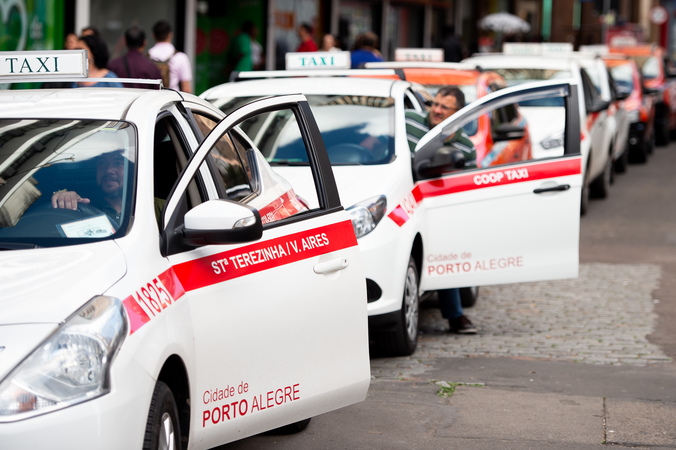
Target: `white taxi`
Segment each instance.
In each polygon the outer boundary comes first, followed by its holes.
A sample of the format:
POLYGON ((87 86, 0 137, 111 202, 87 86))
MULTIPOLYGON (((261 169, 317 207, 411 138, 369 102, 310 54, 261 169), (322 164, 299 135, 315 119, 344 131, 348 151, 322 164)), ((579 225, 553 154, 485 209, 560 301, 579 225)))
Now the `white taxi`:
MULTIPOLYGON (((367 279, 369 330, 379 351, 400 355, 413 354, 418 340, 418 307, 422 292, 450 288, 576 276, 578 267, 579 201, 581 178, 579 147, 579 115, 570 113, 572 107, 577 114, 577 87, 566 80, 537 88, 507 88, 471 104, 428 133, 427 145, 421 141, 412 153, 407 138, 405 114, 408 109, 423 111, 409 82, 396 79, 375 79, 373 69, 326 73, 322 71, 286 71, 241 73, 239 77, 262 78, 225 83, 201 94, 225 112, 262 97, 295 92, 305 93, 318 124, 333 167, 341 199, 348 207, 364 260, 367 279), (480 116, 524 99, 543 97, 560 98, 563 112, 559 125, 565 136, 565 152, 554 158, 458 172, 462 162, 441 141, 480 116)), ((257 144, 276 172, 297 184, 299 196, 312 191, 313 182, 306 169, 311 163, 298 147, 306 139, 293 133, 295 117, 272 113, 263 121, 250 121, 241 128, 257 144)))
MULTIPOLYGON (((229 117, 196 95, 153 89, 82 88, 0 91, 0 277, 4 291, 0 301, 0 447, 69 449, 208 448, 282 426, 302 429, 312 416, 364 400, 370 377, 363 263, 348 213, 342 207, 322 139, 305 98, 301 94, 265 99, 232 112, 229 117), (300 146, 311 163, 314 193, 303 185, 303 200, 296 195, 296 186, 274 173, 259 151, 236 125, 272 112, 297 118, 298 132, 306 138, 300 146)), ((1 54, 0 71, 14 81, 39 81, 28 71, 48 73, 54 81, 74 72, 87 73, 83 53, 26 52, 1 54)))

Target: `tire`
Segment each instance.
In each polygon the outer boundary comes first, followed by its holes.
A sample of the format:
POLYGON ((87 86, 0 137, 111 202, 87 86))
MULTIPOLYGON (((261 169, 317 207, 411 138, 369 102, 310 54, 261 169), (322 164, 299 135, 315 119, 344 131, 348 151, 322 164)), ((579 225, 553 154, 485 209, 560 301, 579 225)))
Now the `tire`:
POLYGON ((605 165, 602 173, 594 180, 590 186, 590 194, 595 198, 607 198, 609 194, 612 175, 612 159, 609 154, 605 165))
POLYGON ((176 403, 173 394, 167 385, 161 381, 158 381, 155 387, 151 401, 146 427, 145 435, 143 445, 143 450, 160 450, 181 449, 181 436, 180 425, 176 403))
POLYGON ((402 306, 398 313, 394 324, 392 328, 378 332, 374 337, 376 346, 378 350, 388 356, 409 356, 414 352, 417 346, 419 331, 419 276, 417 267, 412 256, 409 261, 404 282, 404 290, 402 302, 402 306))
POLYGON ((670 138, 670 131, 668 127, 668 122, 665 118, 664 124, 659 124, 661 125, 655 127, 655 132, 656 134, 655 139, 656 145, 661 146, 665 146, 669 144, 670 138))
POLYGON ((306 429, 312 419, 310 418, 303 420, 280 427, 272 430, 264 434, 275 435, 288 435, 297 433, 301 432, 306 429))
POLYGON ((629 149, 625 147, 624 151, 623 152, 620 156, 615 162, 614 169, 616 173, 625 173, 627 169, 628 165, 629 157, 629 149))
POLYGON ((461 300, 461 304, 463 308, 467 308, 472 307, 475 305, 478 298, 479 292, 479 287, 465 287, 459 289, 461 300))
POLYGON ((648 155, 649 155, 653 154, 655 147, 655 131, 653 130, 650 137, 647 142, 647 151, 648 155))
POLYGON ((645 141, 642 145, 634 149, 634 150, 630 156, 630 162, 642 164, 647 162, 649 154, 653 151, 655 144, 655 133, 653 132, 650 138, 645 141))

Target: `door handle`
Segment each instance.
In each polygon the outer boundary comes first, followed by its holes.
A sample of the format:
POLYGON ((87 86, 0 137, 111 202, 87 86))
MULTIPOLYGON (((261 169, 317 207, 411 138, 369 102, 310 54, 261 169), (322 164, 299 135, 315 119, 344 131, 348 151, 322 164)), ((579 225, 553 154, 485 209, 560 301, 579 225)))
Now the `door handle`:
POLYGON ((545 188, 537 188, 532 191, 536 194, 555 191, 565 191, 569 189, 570 189, 570 185, 566 184, 562 185, 561 185, 545 188))
POLYGON ((318 274, 324 274, 337 271, 342 270, 348 267, 349 263, 347 258, 339 258, 328 261, 319 263, 314 266, 313 271, 318 274))

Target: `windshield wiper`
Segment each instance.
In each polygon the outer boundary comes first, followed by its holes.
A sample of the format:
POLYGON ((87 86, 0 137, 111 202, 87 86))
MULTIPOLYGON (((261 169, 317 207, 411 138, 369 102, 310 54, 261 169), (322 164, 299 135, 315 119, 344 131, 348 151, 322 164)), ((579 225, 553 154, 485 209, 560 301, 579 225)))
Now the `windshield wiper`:
POLYGON ((4 242, 0 241, 0 250, 12 250, 33 249, 40 248, 40 246, 36 244, 32 243, 22 242, 4 242))
POLYGON ((282 160, 273 160, 268 162, 271 164, 269 165, 274 166, 308 166, 310 162, 304 161, 282 160))

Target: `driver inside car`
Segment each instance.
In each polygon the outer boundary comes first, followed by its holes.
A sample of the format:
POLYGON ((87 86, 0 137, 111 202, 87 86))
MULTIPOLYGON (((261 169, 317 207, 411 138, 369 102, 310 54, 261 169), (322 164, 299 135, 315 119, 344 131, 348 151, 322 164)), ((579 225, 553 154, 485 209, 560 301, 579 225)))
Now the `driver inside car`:
POLYGON ((116 229, 121 222, 122 204, 125 180, 125 170, 127 166, 127 161, 123 154, 124 150, 117 150, 99 155, 96 159, 96 182, 99 192, 88 193, 88 197, 83 197, 75 191, 62 190, 54 192, 51 201, 53 208, 57 208, 74 210, 81 209, 89 209, 85 205, 89 205, 106 214, 116 229))

